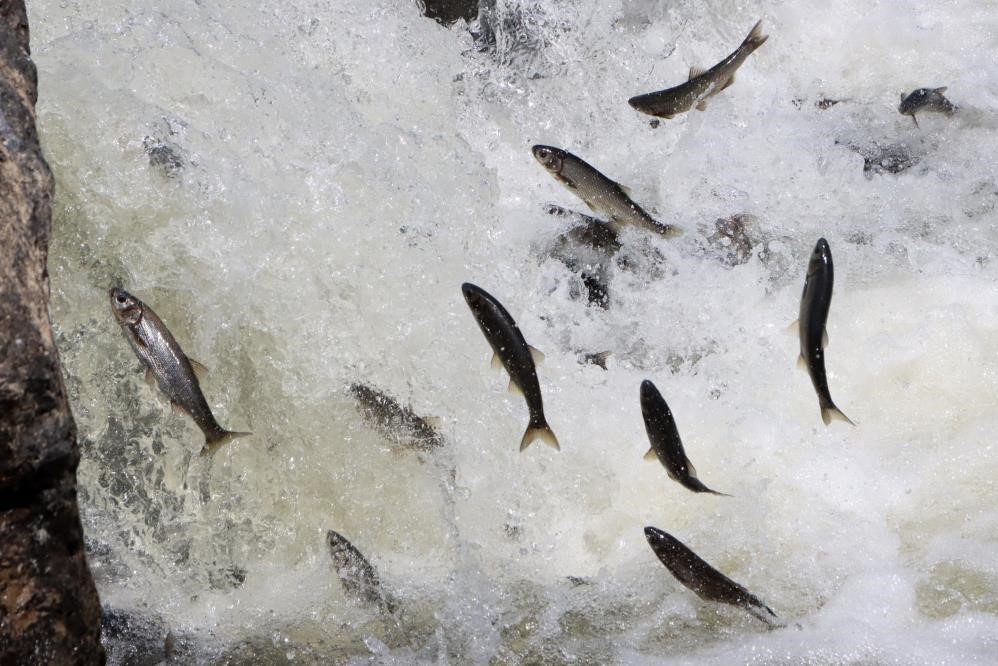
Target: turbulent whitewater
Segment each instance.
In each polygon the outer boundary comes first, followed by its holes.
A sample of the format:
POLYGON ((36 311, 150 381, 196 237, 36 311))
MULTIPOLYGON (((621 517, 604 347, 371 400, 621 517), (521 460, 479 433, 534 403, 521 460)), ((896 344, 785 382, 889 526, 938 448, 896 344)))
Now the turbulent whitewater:
POLYGON ((119 650, 171 651, 186 663, 676 663, 879 664, 992 663, 998 653, 998 228, 998 37, 994 2, 807 3, 497 0, 490 31, 461 22, 447 29, 421 16, 414 0, 185 4, 29 2, 42 145, 58 179, 51 264, 52 312, 82 448, 80 497, 91 561, 119 650), (201 386, 219 423, 254 434, 201 459, 202 435, 148 386, 107 305, 111 286, 123 286, 154 308, 189 355, 211 369, 201 386), (627 187, 655 219, 685 230, 675 239, 627 228, 612 258, 562 237, 574 221, 547 213, 550 204, 586 212, 530 155, 534 143, 564 147, 627 187), (527 410, 488 363, 491 352, 461 296, 462 282, 478 284, 499 299, 546 359, 538 368, 545 411, 562 447, 518 450, 527 410), (824 425, 792 331, 811 247, 826 237, 836 257, 826 365, 835 402, 857 423, 824 425), (647 524, 669 532, 773 609, 788 626, 771 630, 738 608, 705 603, 673 579, 644 541, 647 524), (682 83, 692 65, 709 65, 730 52, 760 17, 769 38, 709 106, 651 126, 627 99, 682 83), (642 457, 648 448, 638 396, 645 378, 663 392, 700 476, 734 497, 690 493, 642 457), (420 452, 399 450, 363 418, 349 387, 357 381, 386 392, 422 416, 440 417, 443 446, 420 452), (342 533, 370 561, 395 614, 346 595, 327 552, 327 531, 342 533), (900 93, 944 86, 958 113, 912 119, 897 112, 900 93), (584 357, 611 350, 605 371, 584 357))

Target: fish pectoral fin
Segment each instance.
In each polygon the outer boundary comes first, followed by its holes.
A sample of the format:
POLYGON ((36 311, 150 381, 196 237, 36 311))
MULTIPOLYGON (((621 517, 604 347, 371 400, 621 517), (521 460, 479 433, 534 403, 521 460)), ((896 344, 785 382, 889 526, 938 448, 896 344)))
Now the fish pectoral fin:
POLYGON ((696 469, 688 458, 685 461, 685 463, 687 468, 688 476, 692 478, 697 479, 698 478, 696 469))
POLYGON ((691 65, 689 72, 688 80, 691 80, 706 73, 707 70, 697 65, 691 65))
POLYGON ((823 349, 827 347, 829 343, 829 338, 828 336, 827 329, 824 329, 822 333, 822 347, 823 349))
POLYGON ((707 104, 705 100, 701 100, 696 106, 695 108, 700 111, 705 111, 707 107, 707 104))
POLYGON ((524 395, 522 389, 516 384, 515 380, 511 378, 508 385, 508 392, 513 394, 522 396, 524 395))
POLYGON ((174 400, 170 400, 170 405, 171 409, 174 414, 182 415, 186 413, 185 412, 181 405, 174 400))
POLYGON ((653 448, 650 448, 647 452, 643 457, 644 461, 657 461, 658 457, 653 448))
POLYGON ((806 368, 806 361, 802 353, 798 356, 797 363, 797 367, 802 368, 806 368))
POLYGON ((495 370, 500 370, 504 367, 500 355, 495 351, 491 359, 491 368, 495 370))
POLYGON ((799 319, 792 322, 786 329, 787 333, 793 334, 795 333, 799 333, 799 319))
POLYGON ((734 83, 735 79, 735 75, 733 74, 727 81, 727 82, 720 87, 718 91, 719 92, 720 92, 731 86, 734 83))
POLYGON ((630 187, 617 183, 618 186, 623 193, 629 197, 631 197, 632 193, 632 191, 630 187))
POLYGON ((528 349, 530 353, 531 357, 535 364, 541 364, 545 359, 545 355, 540 351, 532 346, 528 345, 528 349))
POLYGON ((187 358, 193 370, 195 375, 199 380, 203 380, 209 373, 209 369, 204 365, 188 356, 187 358))
POLYGON ((919 123, 918 125, 917 119, 914 113, 912 113, 911 116, 916 127, 920 128, 919 123))
POLYGON ((430 427, 436 430, 443 426, 443 420, 441 417, 433 416, 429 416, 427 417, 423 417, 423 421, 430 427))
POLYGON ((156 381, 155 376, 151 368, 146 367, 144 374, 144 381, 151 386, 156 386, 156 381))

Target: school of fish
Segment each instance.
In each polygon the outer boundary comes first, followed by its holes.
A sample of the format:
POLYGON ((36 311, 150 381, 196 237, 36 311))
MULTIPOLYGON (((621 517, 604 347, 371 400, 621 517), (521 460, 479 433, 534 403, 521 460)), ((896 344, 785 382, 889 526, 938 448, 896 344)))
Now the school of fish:
MULTIPOLYGON (((175 337, 151 307, 118 286, 108 291, 112 312, 131 347, 145 369, 147 381, 158 388, 178 411, 189 415, 204 435, 203 454, 213 454, 226 444, 252 433, 227 430, 218 423, 200 386, 206 369, 186 355, 175 337)), ((614 253, 621 247, 619 232, 628 227, 650 232, 666 240, 682 233, 680 228, 660 221, 635 201, 628 189, 567 150, 548 145, 534 145, 530 151, 545 170, 588 206, 591 216, 550 204, 547 212, 583 221, 584 231, 579 237, 599 252, 614 253)), ((528 418, 518 449, 522 452, 538 439, 560 452, 561 446, 545 414, 538 367, 544 356, 527 342, 516 321, 500 300, 479 286, 466 281, 460 289, 478 327, 492 351, 492 367, 507 371, 510 391, 523 396, 528 418)), ((799 365, 805 368, 813 384, 822 420, 827 426, 834 420, 855 425, 832 400, 826 368, 827 329, 834 282, 832 255, 829 243, 823 237, 817 240, 805 273, 796 327, 800 348, 799 365)), ((647 525, 643 532, 652 551, 675 579, 705 601, 731 605, 747 611, 771 627, 785 626, 762 600, 707 563, 669 532, 647 525)), ((630 98, 627 103, 639 112, 667 120, 693 109, 705 112, 708 100, 731 87, 748 57, 767 42, 760 19, 733 52, 708 70, 693 66, 685 83, 630 98)), ((365 421, 398 448, 430 454, 447 443, 436 420, 420 416, 381 389, 357 381, 347 388, 365 421)), ((639 402, 650 447, 645 459, 661 463, 668 477, 691 492, 730 497, 703 484, 686 452, 673 413, 656 384, 648 378, 639 386, 639 402)), ((395 614, 399 602, 383 589, 374 565, 343 535, 330 529, 325 537, 332 564, 347 596, 359 603, 370 604, 386 614, 395 614)), ((943 96, 946 87, 922 88, 902 97, 898 111, 918 124, 916 114, 931 112, 952 116, 959 109, 943 96)), ((582 352, 582 361, 607 369, 606 360, 613 350, 582 352)), ((556 415, 556 424, 567 415, 556 415)), ((461 334, 472 335, 470 327, 461 334)))

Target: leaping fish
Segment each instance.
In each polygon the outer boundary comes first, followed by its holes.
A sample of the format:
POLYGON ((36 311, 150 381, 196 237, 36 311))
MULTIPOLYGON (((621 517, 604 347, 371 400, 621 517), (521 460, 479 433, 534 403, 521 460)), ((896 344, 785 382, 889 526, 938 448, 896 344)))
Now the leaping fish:
POLYGON ((695 469, 686 455, 674 418, 665 400, 652 382, 647 379, 641 383, 640 392, 642 413, 651 447, 645 456, 646 460, 658 460, 666 469, 668 476, 693 492, 704 492, 724 496, 728 495, 710 489, 699 480, 695 469))
POLYGON ((530 416, 527 428, 521 441, 520 450, 524 450, 535 440, 539 438, 555 449, 560 449, 558 441, 546 420, 543 409, 542 398, 535 366, 535 356, 538 360, 544 357, 539 352, 528 345, 515 322, 499 301, 479 287, 470 283, 463 283, 462 288, 463 294, 480 328, 494 352, 492 363, 493 368, 504 367, 510 377, 510 390, 521 393, 525 398, 530 416))
POLYGON ((677 227, 659 222, 631 199, 627 188, 614 181, 577 156, 562 149, 551 146, 535 145, 532 149, 533 155, 552 176, 586 203, 592 211, 605 217, 615 231, 619 231, 621 227, 631 225, 645 228, 666 236, 676 236, 682 231, 677 227))
POLYGON ((645 536, 654 553, 679 582, 699 596, 703 600, 727 604, 742 608, 770 626, 782 625, 775 613, 757 597, 742 586, 724 575, 698 556, 690 549, 673 536, 657 528, 649 526, 644 529, 645 536))
POLYGON ((203 376, 207 371, 205 367, 185 355, 174 337, 152 309, 137 298, 120 288, 111 288, 109 294, 113 313, 135 353, 146 368, 146 381, 151 383, 155 382, 163 393, 170 399, 171 405, 189 414, 205 435, 205 444, 202 450, 202 455, 214 453, 219 448, 233 439, 253 434, 248 432, 226 431, 215 419, 199 385, 199 376, 203 376))
POLYGON ((833 418, 855 425, 834 403, 830 395, 826 373, 824 351, 828 341, 826 329, 826 324, 833 290, 834 274, 832 257, 829 245, 824 238, 819 238, 810 259, 800 304, 798 327, 800 343, 800 354, 797 365, 805 366, 818 396, 822 420, 827 426, 833 418))
POLYGON ((636 110, 651 115, 669 119, 694 107, 701 111, 706 110, 706 100, 733 85, 736 72, 750 54, 762 45, 769 37, 761 33, 761 19, 737 49, 716 65, 705 71, 695 66, 691 67, 687 81, 675 87, 630 98, 627 102, 636 110))

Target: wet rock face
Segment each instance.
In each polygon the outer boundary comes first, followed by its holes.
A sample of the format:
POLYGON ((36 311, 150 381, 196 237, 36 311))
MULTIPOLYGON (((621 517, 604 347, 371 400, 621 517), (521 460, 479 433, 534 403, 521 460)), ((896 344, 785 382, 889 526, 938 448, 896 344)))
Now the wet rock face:
POLYGON ((105 660, 99 639, 100 609, 94 584, 87 566, 76 498, 76 469, 79 459, 75 427, 68 405, 48 315, 48 276, 46 266, 51 219, 52 176, 40 150, 34 120, 34 105, 37 95, 36 69, 29 56, 27 20, 23 0, 0 1, 0 119, 0 229, 0 664, 100 664, 105 660))

